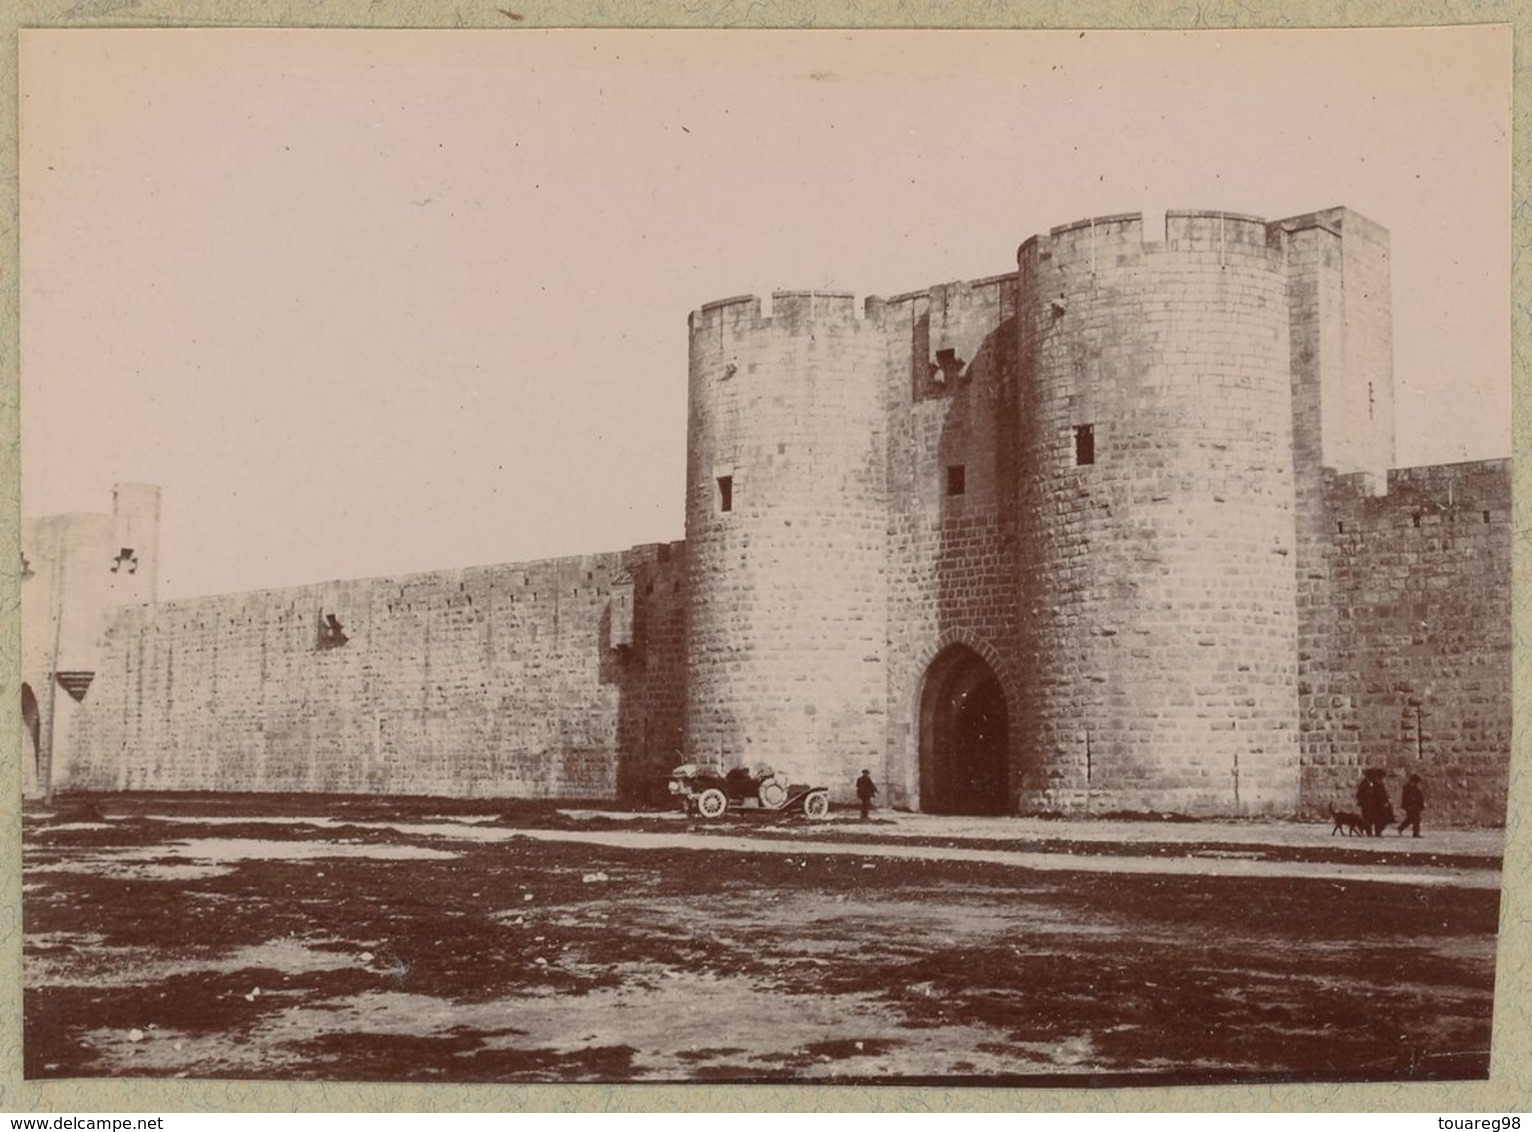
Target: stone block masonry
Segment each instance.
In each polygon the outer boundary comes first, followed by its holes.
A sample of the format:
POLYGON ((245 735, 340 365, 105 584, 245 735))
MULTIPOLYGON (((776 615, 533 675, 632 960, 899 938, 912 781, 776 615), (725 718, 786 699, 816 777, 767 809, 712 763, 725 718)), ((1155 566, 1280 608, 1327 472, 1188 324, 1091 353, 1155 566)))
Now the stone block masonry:
POLYGON ((1511 737, 1510 462, 1503 460, 1395 470, 1389 474, 1386 494, 1375 495, 1362 475, 1328 477, 1328 554, 1323 562, 1332 605, 1306 608, 1298 684, 1304 755, 1302 792, 1306 811, 1318 814, 1351 801, 1363 767, 1385 768, 1395 804, 1406 775, 1418 772, 1426 782, 1430 819, 1461 824, 1500 824, 1504 819, 1511 737))
POLYGON ((1396 797, 1407 772, 1424 775, 1435 822, 1500 823, 1510 758, 1510 462, 1395 469, 1389 233, 1344 207, 1271 222, 1227 211, 1175 211, 1152 233, 1137 213, 1076 221, 1025 241, 1013 272, 882 298, 799 290, 710 302, 690 315, 685 541, 582 557, 155 604, 157 494, 125 484, 111 516, 63 516, 24 527, 24 718, 33 737, 28 789, 263 790, 655 801, 676 762, 769 765, 851 803, 857 772, 872 770, 886 804, 950 813, 1165 811, 1211 816, 1319 814, 1349 801, 1363 768, 1383 767, 1396 797))
POLYGON ((77 790, 295 791, 503 797, 603 798, 644 796, 671 765, 681 742, 682 634, 678 599, 685 551, 662 544, 620 553, 329 584, 121 608, 108 625, 88 713, 82 721, 73 758, 60 769, 62 783, 77 790), (638 644, 618 645, 610 640, 613 593, 640 595, 638 644))
MULTIPOLYGON (((993 673, 1011 717, 1020 716, 1017 670, 1017 488, 1015 332, 1017 276, 1013 274, 965 283, 944 284, 925 291, 867 303, 885 343, 883 384, 889 424, 886 462, 888 545, 887 745, 883 758, 872 766, 892 804, 941 810, 954 801, 930 733, 937 688, 927 689, 926 673, 935 661, 958 654, 980 657, 993 673)), ((1008 764, 1022 765, 1021 730, 1008 727, 1004 740, 1008 764)), ((1007 789, 1006 810, 1016 804, 1007 789)))
POLYGON ((159 490, 150 484, 119 483, 113 486, 111 513, 58 515, 22 522, 22 651, 23 789, 28 796, 46 793, 47 783, 59 781, 58 764, 67 761, 75 747, 75 726, 89 716, 85 702, 95 678, 107 610, 121 605, 154 603, 157 591, 159 490))
POLYGON ((1145 243, 1139 216, 1112 217, 1059 229, 1022 247, 1020 312, 1022 604, 1027 613, 1021 636, 1027 684, 1022 805, 1038 808, 1167 809, 1190 813, 1285 813, 1296 808, 1298 781, 1291 398, 1283 247, 1258 220, 1226 214, 1172 213, 1162 242, 1145 243))
POLYGON ((706 307, 691 317, 691 401, 686 515, 689 570, 689 631, 687 655, 687 751, 694 760, 724 765, 770 766, 794 779, 835 785, 846 798, 859 768, 881 764, 884 746, 887 630, 887 504, 881 338, 846 295, 779 292, 767 319, 755 299, 706 307))

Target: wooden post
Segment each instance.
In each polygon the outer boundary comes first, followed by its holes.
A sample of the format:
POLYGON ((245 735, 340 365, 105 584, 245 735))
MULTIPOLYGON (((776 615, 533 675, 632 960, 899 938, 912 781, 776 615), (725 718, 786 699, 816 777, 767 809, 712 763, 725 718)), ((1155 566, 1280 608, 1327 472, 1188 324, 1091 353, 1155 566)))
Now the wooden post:
POLYGON ((47 672, 46 725, 41 729, 42 749, 39 753, 39 772, 43 780, 43 800, 45 806, 51 807, 54 799, 53 762, 58 681, 58 661, 61 648, 61 638, 64 607, 63 585, 65 544, 61 539, 55 558, 53 576, 53 590, 50 603, 55 623, 55 633, 47 672))

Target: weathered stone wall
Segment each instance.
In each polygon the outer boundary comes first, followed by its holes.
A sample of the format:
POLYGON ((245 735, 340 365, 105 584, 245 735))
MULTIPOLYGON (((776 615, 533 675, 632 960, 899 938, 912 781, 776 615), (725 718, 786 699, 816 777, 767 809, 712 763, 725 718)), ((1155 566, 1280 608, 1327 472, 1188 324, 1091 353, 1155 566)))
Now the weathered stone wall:
MULTIPOLYGON (((943 649, 961 644, 986 659, 1007 694, 1012 718, 1019 712, 1016 687, 1016 489, 1015 275, 933 287, 928 292, 869 302, 868 309, 884 334, 889 433, 887 468, 889 555, 888 755, 879 778, 890 804, 920 808, 933 787, 930 765, 922 767, 918 715, 923 683, 932 662, 943 649)), ((1019 729, 1010 727, 1011 767, 1020 767, 1019 729)))
POLYGON ((679 590, 683 558, 673 546, 645 546, 628 552, 220 596, 123 609, 110 621, 71 763, 60 768, 60 783, 73 789, 302 791, 518 797, 614 797, 622 787, 637 793, 668 768, 679 730, 682 674, 679 590), (613 580, 633 581, 645 643, 616 649, 609 638, 613 580))
POLYGON ((885 743, 887 507, 881 337, 846 296, 782 291, 773 296, 773 317, 763 319, 757 298, 708 305, 691 316, 690 409, 686 523, 690 583, 686 750, 692 760, 729 766, 769 764, 795 778, 825 783, 847 800, 858 770, 881 761, 885 743))
POLYGON ((1022 245, 1017 273, 856 304, 848 294, 777 292, 769 318, 752 296, 709 304, 691 316, 686 541, 602 555, 154 604, 157 493, 122 484, 112 516, 65 516, 24 526, 24 678, 59 752, 56 779, 65 788, 318 791, 661 800, 662 777, 679 760, 774 766, 850 801, 856 772, 873 768, 887 804, 937 810, 1004 803, 1019 811, 1150 809, 1212 814, 1318 812, 1348 800, 1363 766, 1425 775, 1435 821, 1500 822, 1510 754, 1510 466, 1504 461, 1388 472, 1394 456, 1388 233, 1347 209, 1271 222, 1220 212, 1170 212, 1162 241, 1146 242, 1138 215, 1067 224, 1022 245), (84 701, 57 694, 56 670, 94 673, 84 701), (138 574, 110 566, 134 547, 138 574), (973 791, 942 793, 965 775, 973 791))
POLYGON ((1380 481, 1394 463, 1394 403, 1392 369, 1392 320, 1389 235, 1385 229, 1348 209, 1335 208, 1275 222, 1270 229, 1286 235, 1294 391, 1295 464, 1300 474, 1318 475, 1324 467, 1343 474, 1365 471, 1380 481))
POLYGON ((1395 800, 1408 772, 1426 777, 1433 818, 1453 822, 1496 823, 1502 820, 1510 744, 1509 464, 1499 461, 1391 471, 1394 436, 1388 233, 1347 208, 1335 208, 1278 222, 1287 237, 1294 404, 1294 462, 1298 504, 1299 693, 1301 714, 1302 810, 1311 815, 1354 806, 1354 789, 1365 767, 1384 768, 1395 800))
POLYGON ((76 727, 88 709, 75 695, 87 696, 101 659, 101 638, 108 610, 122 605, 154 602, 157 587, 159 489, 147 484, 114 484, 112 512, 67 514, 23 521, 21 532, 22 570, 22 633, 23 792, 27 797, 41 792, 52 747, 65 761, 74 747, 76 727))
POLYGON ((1296 615, 1287 283, 1281 247, 1259 220, 1223 214, 1171 213, 1164 242, 1145 243, 1139 216, 1112 217, 1061 228, 1024 244, 1020 256, 1022 644, 1026 687, 1024 808, 1171 809, 1189 813, 1291 812, 1297 804, 1296 615))
POLYGON ((688 571, 684 541, 632 549, 624 555, 626 576, 631 579, 634 614, 631 646, 602 650, 603 662, 618 687, 619 703, 617 742, 617 794, 620 799, 666 806, 673 804, 665 788, 669 772, 684 760, 687 622, 689 606, 688 571))
POLYGON ((1354 790, 1364 767, 1384 768, 1395 803, 1407 773, 1420 773, 1426 782, 1430 819, 1452 823, 1497 824, 1503 821, 1511 737, 1510 462, 1502 460, 1396 470, 1388 476, 1386 494, 1374 495, 1360 474, 1328 478, 1327 513, 1329 553, 1324 560, 1332 607, 1305 607, 1303 663, 1299 687, 1304 738, 1303 809, 1311 815, 1353 806, 1354 790))

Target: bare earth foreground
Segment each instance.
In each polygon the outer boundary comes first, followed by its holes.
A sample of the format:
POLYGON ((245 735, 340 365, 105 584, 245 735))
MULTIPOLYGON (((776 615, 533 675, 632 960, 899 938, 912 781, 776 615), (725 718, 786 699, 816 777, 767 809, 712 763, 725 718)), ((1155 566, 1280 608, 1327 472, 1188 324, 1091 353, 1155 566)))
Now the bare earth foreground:
POLYGON ((1048 1084, 1196 1081, 1476 1078, 1488 1075, 1500 861, 1499 833, 1428 830, 1424 838, 1342 839, 1320 825, 962 819, 882 814, 874 822, 730 819, 705 827, 676 815, 594 812, 495 802, 108 795, 24 814, 25 1070, 28 1077, 133 1076, 419 1081, 923 1081, 1048 1084))

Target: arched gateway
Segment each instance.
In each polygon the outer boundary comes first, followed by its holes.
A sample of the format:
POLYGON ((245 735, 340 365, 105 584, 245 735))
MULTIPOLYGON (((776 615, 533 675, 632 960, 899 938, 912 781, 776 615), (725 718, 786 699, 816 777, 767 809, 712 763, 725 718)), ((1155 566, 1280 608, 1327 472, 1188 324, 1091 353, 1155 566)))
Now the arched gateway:
POLYGON ((933 813, 984 815, 1007 813, 1009 796, 1009 724, 1005 693, 1000 681, 985 659, 967 645, 954 644, 935 656, 926 672, 920 702, 920 788, 921 810, 933 813))
POLYGON ((29 739, 24 757, 29 761, 29 769, 35 777, 41 778, 40 751, 41 721, 38 703, 32 688, 29 683, 22 683, 21 688, 21 713, 25 731, 29 739))

